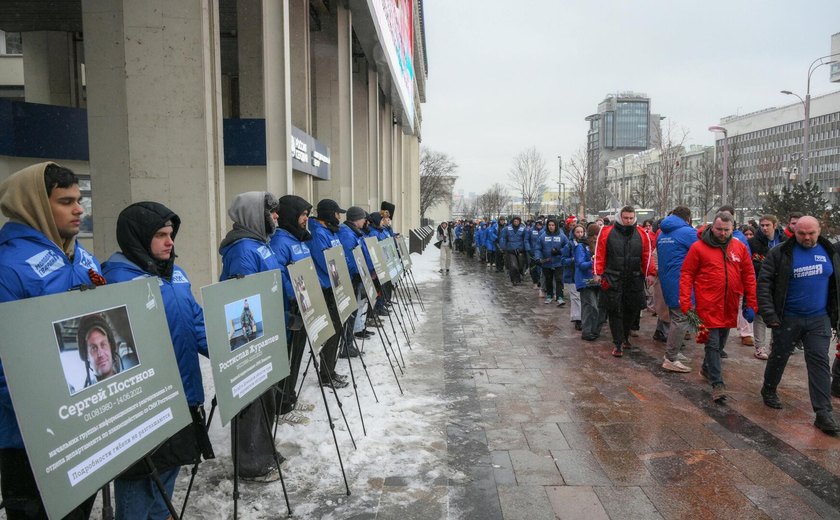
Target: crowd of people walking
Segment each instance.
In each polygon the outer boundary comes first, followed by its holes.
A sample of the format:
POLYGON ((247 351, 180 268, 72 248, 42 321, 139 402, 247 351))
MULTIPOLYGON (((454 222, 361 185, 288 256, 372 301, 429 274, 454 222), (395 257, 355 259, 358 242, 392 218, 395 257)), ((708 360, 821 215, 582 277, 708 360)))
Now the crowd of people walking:
MULTIPOLYGON (((740 344, 754 348, 753 358, 766 361, 763 386, 757 390, 766 406, 778 409, 784 407, 776 391, 790 355, 803 350, 816 428, 833 435, 840 429, 833 416, 831 397, 840 397, 840 342, 832 365, 828 362, 833 334, 840 330, 840 249, 822 236, 820 222, 814 217, 791 212, 782 228, 776 215, 767 215, 738 227, 733 206, 720 207, 709 223, 694 224, 689 207, 677 206, 662 219, 637 223, 635 208, 626 205, 614 216, 581 223, 573 214, 563 219, 548 215, 525 221, 517 215, 486 220, 457 220, 438 227, 454 234, 453 250, 500 274, 506 270, 513 287, 528 279, 546 305, 570 306, 570 324, 585 342, 600 341, 606 324, 613 357, 619 358, 638 351, 637 339, 644 309, 657 318, 652 340, 664 343, 662 370, 684 374, 692 371, 684 348, 693 340, 705 347, 700 373, 709 383, 712 400, 722 405, 727 398, 722 359, 727 359, 726 346, 731 330, 736 329, 740 344)), ((441 270, 448 274, 450 260, 448 256, 441 270)))

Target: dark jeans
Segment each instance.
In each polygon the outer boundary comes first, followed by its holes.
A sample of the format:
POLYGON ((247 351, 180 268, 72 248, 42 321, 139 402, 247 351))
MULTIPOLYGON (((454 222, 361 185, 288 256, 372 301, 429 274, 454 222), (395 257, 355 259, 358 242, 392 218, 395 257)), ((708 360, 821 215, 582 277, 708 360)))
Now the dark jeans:
POLYGON ((534 284, 538 284, 540 281, 541 268, 537 260, 529 259, 530 271, 531 279, 534 284))
POLYGON ((543 289, 545 293, 546 298, 555 298, 555 295, 562 296, 562 268, 542 267, 542 271, 544 280, 544 285, 543 289))
POLYGON ((831 325, 828 316, 811 318, 795 317, 784 317, 779 328, 772 330, 772 349, 767 362, 764 375, 764 385, 770 389, 775 390, 781 380, 787 362, 794 349, 797 341, 802 340, 808 377, 809 391, 812 407, 817 415, 831 414, 832 410, 830 391, 831 380, 828 359, 828 350, 831 340, 831 325))
POLYGON ((304 327, 299 330, 292 331, 291 338, 288 348, 290 372, 288 376, 277 385, 278 391, 277 399, 278 413, 285 414, 293 410, 297 402, 296 387, 300 370, 306 347, 306 333, 304 327))
POLYGON ((527 261, 523 253, 513 250, 505 252, 507 263, 508 273, 513 284, 520 283, 523 275, 527 266, 527 261))
POLYGON ((275 467, 274 455, 275 451, 271 426, 274 418, 272 414, 276 413, 277 399, 276 385, 274 386, 241 410, 234 420, 238 420, 238 442, 235 446, 231 435, 232 451, 238 449, 239 476, 246 478, 258 477, 266 474, 275 467), (269 422, 265 421, 267 416, 269 422))
POLYGON ((599 315, 598 299, 600 287, 588 287, 579 290, 581 306, 582 336, 589 338, 600 336, 601 323, 599 315))
POLYGON ((713 385, 723 383, 721 365, 720 352, 728 339, 729 329, 715 328, 709 329, 708 341, 705 345, 705 354, 703 366, 708 374, 710 383, 713 385))
POLYGON ((505 265, 505 259, 504 254, 501 250, 497 250, 493 252, 495 262, 496 272, 503 272, 505 265))
MULTIPOLYGON (((0 450, 0 490, 5 507, 6 518, 10 520, 47 520, 47 516, 37 488, 28 458, 24 449, 7 448, 0 450)), ((89 517, 93 507, 96 496, 95 493, 63 518, 67 520, 85 520, 89 517)))
POLYGON ((631 328, 638 318, 640 312, 639 299, 639 295, 634 292, 621 289, 611 288, 604 292, 603 303, 606 304, 610 330, 614 344, 618 345, 628 341, 631 328))

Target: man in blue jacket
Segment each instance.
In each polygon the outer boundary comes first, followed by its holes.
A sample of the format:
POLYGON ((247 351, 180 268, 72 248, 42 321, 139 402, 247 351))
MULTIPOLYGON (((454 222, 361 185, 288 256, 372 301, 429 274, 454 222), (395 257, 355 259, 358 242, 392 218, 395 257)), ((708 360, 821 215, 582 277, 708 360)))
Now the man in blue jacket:
POLYGON ((300 412, 312 411, 315 405, 299 400, 296 391, 296 385, 306 346, 306 334, 297 304, 287 266, 311 256, 305 241, 312 237, 307 228, 308 216, 312 206, 303 198, 293 195, 285 195, 278 200, 277 231, 271 236, 270 245, 280 267, 284 292, 284 313, 289 360, 290 374, 281 383, 278 395, 278 421, 289 424, 307 424, 310 420, 300 412))
POLYGON ((361 207, 351 205, 346 214, 346 220, 339 228, 338 237, 344 249, 347 264, 358 308, 350 317, 344 332, 345 347, 339 355, 344 356, 356 357, 360 354, 353 344, 353 336, 363 338, 373 336, 372 332, 365 331, 365 321, 367 305, 360 270, 367 269, 369 273, 374 271, 364 239, 363 227, 368 215, 361 207), (361 246, 367 264, 359 266, 356 262, 353 251, 357 246, 361 246))
POLYGON ((333 199, 323 199, 318 204, 316 209, 317 217, 309 220, 309 227, 312 238, 307 242, 326 303, 336 334, 326 341, 321 352, 322 361, 320 365, 321 380, 323 385, 328 387, 331 379, 336 389, 349 386, 346 377, 335 372, 340 336, 343 329, 336 303, 331 287, 324 251, 332 247, 341 245, 338 233, 340 222, 340 214, 347 213, 333 199))
MULTIPOLYGON (((193 422, 158 447, 152 455, 152 459, 167 492, 171 496, 181 465, 192 465, 200 462, 202 454, 207 458, 214 457, 205 427, 203 384, 198 354, 209 357, 202 310, 193 296, 190 282, 185 272, 175 264, 174 240, 180 226, 180 218, 165 206, 155 202, 139 202, 129 206, 120 213, 117 222, 117 238, 121 251, 112 255, 103 265, 103 274, 109 283, 118 283, 143 278, 156 278, 160 288, 172 344, 193 422)), ((145 463, 140 462, 114 481, 116 517, 123 519, 167 518, 169 511, 151 476, 146 476, 145 463)))
POLYGON ((556 219, 549 218, 544 229, 532 244, 531 251, 534 257, 541 265, 544 281, 545 304, 549 304, 553 301, 563 301, 562 290, 562 272, 561 255, 568 242, 566 235, 559 227, 556 219))
MULTIPOLYGON (((78 180, 73 171, 50 162, 32 165, 13 174, 0 184, 0 212, 10 220, 0 230, 0 303, 65 292, 86 285, 95 285, 104 283, 98 261, 76 242, 84 212, 78 180)), ((8 519, 47 518, 25 449, 3 369, 0 363, 0 490, 8 519)), ((96 496, 92 496, 75 509, 65 518, 84 519, 89 517, 96 496)))
MULTIPOLYGON (((269 240, 276 230, 278 214, 278 201, 272 193, 258 191, 240 193, 234 198, 228 210, 228 215, 233 222, 233 226, 221 243, 219 250, 222 258, 221 282, 237 276, 253 274, 282 268, 269 245, 269 240)), ((275 448, 270 424, 264 419, 265 410, 272 421, 277 409, 275 390, 271 388, 238 413, 239 429, 238 444, 231 449, 238 450, 239 474, 242 479, 265 483, 278 480, 280 476, 275 461, 275 448)), ((284 459, 280 456, 281 464, 284 459)))
POLYGON ((662 367, 667 371, 686 373, 692 370, 682 362, 688 360, 681 353, 685 339, 685 334, 689 326, 687 316, 680 310, 679 295, 679 283, 682 264, 692 244, 698 239, 696 230, 691 226, 691 212, 686 206, 677 206, 660 224, 660 234, 657 239, 656 250, 657 251, 659 280, 665 302, 669 309, 670 325, 666 342, 666 349, 662 367))
POLYGON ((528 231, 527 237, 528 243, 530 272, 532 281, 537 288, 542 289, 541 284, 541 267, 534 252, 538 246, 539 238, 543 230, 543 223, 541 219, 536 219, 532 224, 528 231))
POLYGON ((521 279, 526 267, 526 255, 530 250, 530 246, 526 238, 526 230, 519 216, 513 216, 510 224, 503 228, 499 240, 499 249, 504 251, 506 256, 508 272, 513 285, 517 285, 521 283, 521 279))

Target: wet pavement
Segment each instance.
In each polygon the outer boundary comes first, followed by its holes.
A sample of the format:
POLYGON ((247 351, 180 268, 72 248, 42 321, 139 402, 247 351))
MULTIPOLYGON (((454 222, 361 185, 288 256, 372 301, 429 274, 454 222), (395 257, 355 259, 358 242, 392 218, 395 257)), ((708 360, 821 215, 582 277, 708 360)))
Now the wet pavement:
MULTIPOLYGON (((712 403, 708 383, 698 374, 703 348, 691 341, 687 348, 692 374, 672 374, 661 369, 663 345, 651 339, 656 319, 645 311, 636 343, 642 350, 613 359, 606 326, 600 342, 582 342, 569 320, 569 309, 545 304, 529 282, 513 288, 506 275, 456 254, 450 275, 423 284, 428 318, 417 331, 418 341, 428 345, 442 341, 443 389, 450 410, 445 428, 447 474, 458 474, 443 487, 439 481, 425 490, 427 498, 400 507, 403 518, 548 519, 771 518, 775 519, 840 518, 840 440, 814 429, 802 354, 792 357, 779 390, 784 410, 765 408, 759 394, 765 362, 753 358, 753 347, 742 346, 738 337, 730 339, 723 368, 729 396, 727 406, 712 403)), ((389 517, 388 508, 380 508, 378 518, 389 517)))

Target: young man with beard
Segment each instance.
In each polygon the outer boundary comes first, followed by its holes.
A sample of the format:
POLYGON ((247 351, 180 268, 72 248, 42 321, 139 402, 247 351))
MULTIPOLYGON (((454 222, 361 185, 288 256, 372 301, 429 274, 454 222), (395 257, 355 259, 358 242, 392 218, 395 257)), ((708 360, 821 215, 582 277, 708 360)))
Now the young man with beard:
POLYGON ((503 228, 499 240, 499 249, 504 251, 506 257, 509 276, 513 285, 518 285, 527 266, 526 261, 527 255, 530 251, 530 246, 526 238, 526 228, 522 223, 520 216, 513 216, 510 224, 503 228))
MULTIPOLYGON (((84 213, 78 179, 73 172, 54 163, 48 162, 33 165, 15 173, 0 183, 0 212, 10 220, 0 229, 0 303, 65 292, 86 285, 104 283, 98 261, 80 245, 76 239, 84 213)), ((25 449, 3 370, 0 363, 0 490, 8 519, 47 518, 25 449)), ((92 496, 66 516, 71 519, 85 519, 89 517, 96 496, 92 496)))
POLYGON ((742 298, 746 295, 746 303, 742 313, 748 322, 752 322, 757 308, 755 278, 747 247, 732 236, 735 221, 729 212, 721 211, 716 214, 713 223, 702 232, 700 239, 691 246, 683 263, 680 274, 680 310, 686 315, 693 306, 696 310, 698 317, 708 330, 708 340, 705 346, 705 356, 701 374, 708 379, 712 387, 712 400, 721 403, 726 397, 726 390, 721 371, 720 352, 726 342, 730 329, 736 326, 742 298), (694 305, 692 305, 692 291, 694 296, 694 305))
MULTIPOLYGON (((776 215, 762 215, 759 221, 759 228, 753 238, 748 240, 756 278, 758 278, 765 259, 770 250, 787 240, 787 236, 777 226, 777 220, 776 215)), ((753 324, 755 357, 762 360, 768 359, 770 349, 767 340, 766 327, 760 309, 753 324)))
POLYGON ((594 282, 600 283, 603 291, 612 339, 615 346, 612 355, 616 357, 622 357, 624 349, 633 348, 629 341, 631 327, 646 304, 644 288, 644 283, 652 284, 657 270, 651 258, 652 247, 647 233, 636 224, 635 209, 631 206, 624 206, 619 213, 619 219, 612 225, 603 227, 599 234, 594 254, 595 264, 593 271, 594 282))
POLYGON ((308 217, 312 206, 303 198, 293 195, 285 195, 278 200, 278 209, 277 230, 271 238, 270 245, 280 266, 284 291, 284 315, 287 331, 286 335, 290 368, 290 374, 281 382, 278 397, 278 421, 290 424, 307 424, 310 420, 301 413, 313 410, 315 405, 300 401, 296 393, 296 385, 306 347, 306 332, 302 324, 301 314, 296 301, 288 269, 289 265, 309 257, 310 252, 305 242, 312 237, 307 228, 308 217))
POLYGON ((347 212, 331 199, 322 199, 317 206, 317 217, 309 220, 309 227, 312 237, 306 243, 311 253, 330 317, 336 333, 326 341, 321 352, 320 372, 322 385, 329 387, 331 381, 336 388, 341 388, 349 386, 346 377, 335 372, 339 343, 341 338, 340 334, 343 329, 336 303, 331 287, 324 251, 332 247, 342 245, 337 234, 340 226, 339 215, 347 212))
MULTIPOLYGON (((219 249, 222 259, 221 282, 237 276, 253 274, 282 268, 268 241, 277 228, 278 202, 273 193, 254 191, 236 195, 227 212, 233 223, 233 227, 223 240, 219 249)), ((238 449, 239 475, 243 479, 258 482, 271 482, 280 479, 275 460, 276 451, 271 430, 271 422, 277 412, 276 390, 272 388, 241 410, 238 415, 238 445, 232 446, 232 451, 238 449)), ((278 454, 282 463, 285 459, 278 454)))
MULTIPOLYGON (((201 461, 201 457, 213 458, 213 451, 205 428, 204 393, 198 354, 209 357, 202 309, 193 296, 190 282, 186 274, 175 262, 174 241, 180 226, 180 218, 168 208, 156 202, 139 202, 129 206, 120 213, 117 222, 117 240, 122 252, 114 253, 103 265, 103 274, 110 284, 145 278, 154 278, 160 287, 168 326, 185 394, 193 422, 170 438, 153 452, 151 456, 168 495, 172 496, 181 465, 193 465, 201 461)), ((145 465, 141 461, 114 481, 116 517, 124 519, 168 518, 169 511, 145 465)))

